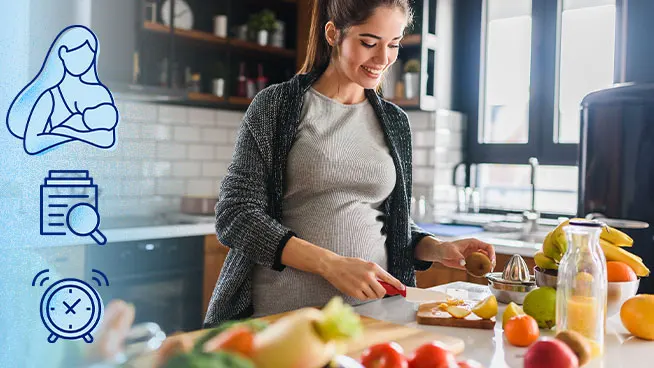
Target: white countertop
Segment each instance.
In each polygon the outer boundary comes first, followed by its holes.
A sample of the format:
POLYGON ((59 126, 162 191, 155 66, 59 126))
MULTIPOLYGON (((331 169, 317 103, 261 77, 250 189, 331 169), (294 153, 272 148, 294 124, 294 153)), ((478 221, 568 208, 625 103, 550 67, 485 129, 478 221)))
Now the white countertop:
MULTIPOLYGON (((523 357, 527 349, 512 346, 505 341, 501 324, 501 317, 506 305, 499 303, 500 310, 494 330, 488 330, 418 325, 415 321, 415 305, 406 301, 398 296, 368 303, 354 308, 359 314, 382 320, 422 329, 441 334, 461 338, 465 344, 465 350, 457 359, 464 357, 476 360, 488 368, 502 368, 507 367, 518 368, 523 366, 523 357)), ((599 367, 613 368, 650 367, 654 365, 647 359, 653 359, 654 349, 654 341, 645 341, 630 335, 623 326, 618 316, 614 316, 607 321, 607 329, 605 345, 606 351, 603 357, 593 360, 584 367, 594 368, 599 367)), ((435 287, 432 289, 444 291, 451 289, 467 289, 472 300, 480 300, 490 294, 488 287, 464 282, 456 282, 435 287)), ((554 336, 554 330, 550 331, 541 330, 541 336, 554 336)))

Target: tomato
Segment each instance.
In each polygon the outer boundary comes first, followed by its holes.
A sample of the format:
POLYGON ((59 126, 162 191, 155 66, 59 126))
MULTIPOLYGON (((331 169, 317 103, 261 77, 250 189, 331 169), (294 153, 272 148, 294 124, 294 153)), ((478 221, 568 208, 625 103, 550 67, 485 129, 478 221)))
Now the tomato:
POLYGON ((408 368, 408 362, 400 345, 394 342, 387 343, 383 343, 374 345, 367 348, 363 353, 361 357, 361 363, 366 368, 408 368))
POLYGON ((416 349, 413 355, 409 361, 409 368, 458 368, 458 364, 455 359, 454 355, 441 343, 437 341, 425 344, 416 349))
POLYGON ((247 326, 235 326, 223 332, 204 343, 203 348, 204 352, 227 351, 237 353, 239 353, 247 357, 251 357, 254 347, 254 334, 247 326))

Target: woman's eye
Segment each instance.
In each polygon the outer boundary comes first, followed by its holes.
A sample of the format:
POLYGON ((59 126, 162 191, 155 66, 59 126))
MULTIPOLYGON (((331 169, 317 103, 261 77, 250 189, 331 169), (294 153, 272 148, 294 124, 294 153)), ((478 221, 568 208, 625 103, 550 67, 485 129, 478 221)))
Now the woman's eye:
POLYGON ((394 45, 389 45, 389 48, 398 48, 401 46, 398 44, 394 45))
POLYGON ((371 48, 375 46, 375 44, 370 44, 363 41, 361 41, 361 43, 364 47, 369 48, 371 48))

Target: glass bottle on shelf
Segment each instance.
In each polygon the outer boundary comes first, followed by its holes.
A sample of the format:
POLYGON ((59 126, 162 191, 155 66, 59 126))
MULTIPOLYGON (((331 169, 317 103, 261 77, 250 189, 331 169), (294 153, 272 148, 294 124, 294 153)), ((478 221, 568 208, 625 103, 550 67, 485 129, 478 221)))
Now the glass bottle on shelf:
POLYGON ((560 262, 558 273, 556 305, 556 333, 567 330, 574 330, 587 338, 591 345, 593 357, 602 355, 604 351, 604 339, 606 322, 607 282, 606 260, 600 246, 599 239, 603 226, 600 222, 585 220, 573 220, 564 228, 567 242, 567 250, 560 262))

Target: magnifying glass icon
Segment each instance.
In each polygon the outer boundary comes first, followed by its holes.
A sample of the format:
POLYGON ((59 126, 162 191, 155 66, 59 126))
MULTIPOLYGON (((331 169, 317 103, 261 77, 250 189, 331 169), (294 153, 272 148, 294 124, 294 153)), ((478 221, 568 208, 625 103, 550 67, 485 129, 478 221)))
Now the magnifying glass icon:
POLYGON ((66 218, 67 225, 73 234, 80 236, 90 236, 98 245, 106 245, 107 239, 103 233, 98 229, 100 221, 100 216, 96 209, 88 203, 79 203, 70 208, 66 218))

